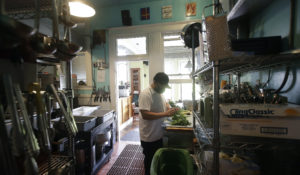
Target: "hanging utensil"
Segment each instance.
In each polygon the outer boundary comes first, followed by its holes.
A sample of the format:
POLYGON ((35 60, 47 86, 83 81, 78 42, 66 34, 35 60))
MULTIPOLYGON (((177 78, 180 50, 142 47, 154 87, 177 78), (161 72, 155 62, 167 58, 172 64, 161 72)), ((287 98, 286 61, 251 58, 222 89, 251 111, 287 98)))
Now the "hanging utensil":
POLYGON ((77 126, 75 122, 74 118, 72 114, 72 110, 70 113, 70 107, 68 101, 67 99, 66 101, 66 97, 63 97, 63 99, 67 107, 67 111, 62 101, 59 96, 58 93, 53 84, 52 84, 48 86, 48 91, 52 93, 55 99, 58 103, 62 112, 63 115, 65 119, 65 123, 67 130, 69 134, 74 136, 76 135, 78 131, 77 126))
MULTIPOLYGON (((56 2, 56 0, 53 0, 53 11, 54 15, 53 20, 53 35, 57 40, 57 51, 54 55, 61 59, 66 61, 70 60, 74 58, 78 52, 82 50, 82 47, 70 42, 70 28, 69 26, 65 26, 65 31, 63 40, 59 40, 58 19, 58 10, 56 2)), ((64 1, 59 5, 63 7, 62 12, 62 14, 67 21, 69 14, 69 9, 67 5, 61 5, 64 4, 68 1, 64 1)))
POLYGON ((0 103, 0 147, 3 149, 0 149, 1 156, 0 159, 0 166, 4 168, 5 168, 4 175, 20 174, 18 173, 18 169, 16 167, 16 162, 14 157, 12 154, 11 150, 11 146, 9 142, 8 141, 9 139, 8 134, 6 128, 5 122, 4 111, 2 106, 0 103))
POLYGON ((45 109, 45 105, 43 101, 40 89, 40 85, 37 83, 32 83, 29 88, 31 92, 35 92, 36 104, 38 124, 39 131, 40 131, 43 144, 42 144, 46 151, 50 151, 51 149, 51 145, 50 143, 48 130, 47 123, 47 117, 45 109))

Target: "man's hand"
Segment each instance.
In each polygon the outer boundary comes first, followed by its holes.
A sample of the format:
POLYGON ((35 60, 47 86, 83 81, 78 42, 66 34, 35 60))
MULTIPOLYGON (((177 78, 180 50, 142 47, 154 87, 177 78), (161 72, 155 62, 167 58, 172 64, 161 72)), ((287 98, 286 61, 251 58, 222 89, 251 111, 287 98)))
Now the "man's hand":
POLYGON ((166 116, 172 116, 180 109, 178 108, 174 107, 176 108, 171 108, 165 112, 166 114, 166 116))

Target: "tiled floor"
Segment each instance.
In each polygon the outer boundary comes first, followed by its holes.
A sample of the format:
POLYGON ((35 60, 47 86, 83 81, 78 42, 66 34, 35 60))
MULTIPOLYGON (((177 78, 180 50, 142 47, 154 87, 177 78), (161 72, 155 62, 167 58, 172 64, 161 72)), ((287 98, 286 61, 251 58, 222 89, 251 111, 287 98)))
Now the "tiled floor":
MULTIPOLYGON (((121 153, 123 149, 124 149, 126 145, 131 144, 139 144, 140 146, 140 142, 139 140, 135 141, 121 141, 121 140, 115 144, 114 147, 114 148, 110 161, 103 166, 97 174, 98 175, 106 175, 121 153)), ((120 136, 122 137, 123 136, 127 133, 139 127, 139 122, 138 117, 133 117, 135 118, 132 123, 133 124, 129 125, 120 132, 120 136)))

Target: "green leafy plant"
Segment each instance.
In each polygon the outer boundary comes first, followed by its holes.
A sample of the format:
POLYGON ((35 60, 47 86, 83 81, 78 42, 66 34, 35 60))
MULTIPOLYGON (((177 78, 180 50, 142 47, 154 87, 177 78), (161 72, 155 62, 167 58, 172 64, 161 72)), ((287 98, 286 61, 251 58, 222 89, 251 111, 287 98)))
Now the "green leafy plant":
POLYGON ((172 116, 172 120, 171 124, 174 125, 179 125, 184 126, 192 124, 187 120, 187 116, 183 113, 183 110, 179 110, 172 116))

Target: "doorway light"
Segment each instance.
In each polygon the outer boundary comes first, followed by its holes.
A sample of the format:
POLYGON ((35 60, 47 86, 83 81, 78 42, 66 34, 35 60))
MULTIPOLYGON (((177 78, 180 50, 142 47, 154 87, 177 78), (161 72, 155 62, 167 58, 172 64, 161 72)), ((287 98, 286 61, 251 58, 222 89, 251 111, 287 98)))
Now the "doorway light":
POLYGON ((73 1, 69 1, 70 13, 73 16, 87 18, 85 17, 90 17, 94 16, 96 12, 95 13, 95 9, 89 5, 84 1, 82 0, 81 1, 75 0, 71 0, 73 1))

